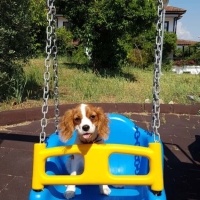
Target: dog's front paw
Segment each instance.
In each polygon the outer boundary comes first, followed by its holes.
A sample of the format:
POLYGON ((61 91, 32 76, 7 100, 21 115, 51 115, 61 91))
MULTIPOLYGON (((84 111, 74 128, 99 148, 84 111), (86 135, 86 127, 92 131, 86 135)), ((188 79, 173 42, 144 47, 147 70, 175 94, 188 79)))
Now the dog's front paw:
POLYGON ((75 187, 73 186, 68 186, 67 190, 66 190, 64 195, 66 199, 70 199, 74 197, 75 195, 75 187))
POLYGON ((105 195, 109 195, 111 192, 110 188, 106 185, 102 185, 101 187, 100 185, 100 193, 105 195))
POLYGON ((66 191, 65 194, 64 194, 66 199, 70 199, 74 197, 75 196, 75 192, 73 191, 66 191))

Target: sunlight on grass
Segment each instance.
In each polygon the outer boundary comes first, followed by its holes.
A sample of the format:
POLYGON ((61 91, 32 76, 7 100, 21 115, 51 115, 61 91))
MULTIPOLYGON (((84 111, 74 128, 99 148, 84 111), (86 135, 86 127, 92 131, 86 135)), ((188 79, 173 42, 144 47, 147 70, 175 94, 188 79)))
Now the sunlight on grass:
POLYGON ((130 81, 124 78, 120 77, 115 77, 105 78, 100 76, 96 76, 96 75, 90 72, 84 72, 80 70, 74 69, 66 70, 66 68, 61 68, 60 73, 60 95, 61 99, 65 98, 66 101, 73 102, 144 102, 144 99, 150 97, 151 89, 150 91, 150 87, 147 92, 143 90, 146 89, 146 84, 139 86, 139 83, 130 81))
MULTIPOLYGON (((146 99, 152 99, 152 86, 153 72, 130 67, 124 67, 120 75, 109 76, 109 75, 102 76, 94 74, 90 69, 83 69, 79 66, 71 66, 67 64, 63 58, 59 60, 59 99, 61 104, 66 103, 76 103, 85 102, 92 103, 96 102, 113 103, 144 103, 146 99)), ((166 103, 173 101, 174 103, 189 104, 193 102, 188 99, 187 95, 193 95, 199 98, 200 92, 199 81, 200 83, 200 76, 187 74, 178 75, 172 72, 163 72, 160 82, 161 86, 160 98, 166 103)), ((43 74, 45 69, 44 62, 44 58, 32 59, 24 69, 29 83, 26 91, 28 95, 26 102, 23 103, 30 107, 41 106, 42 98, 43 78, 43 74)), ((53 73, 51 70, 50 90, 53 91, 53 81, 52 79, 53 73)), ((1 105, 0 110, 6 110, 8 106, 1 105)), ((54 102, 50 100, 50 106, 54 102)))
POLYGON ((171 72, 165 72, 163 76, 161 78, 161 99, 162 97, 165 102, 174 101, 175 103, 188 104, 194 103, 190 100, 189 100, 187 96, 190 95, 195 96, 193 97, 199 98, 200 92, 199 84, 200 82, 200 76, 198 75, 185 74, 179 75, 176 74, 171 72))
MULTIPOLYGON (((86 72, 80 69, 72 68, 70 69, 65 66, 61 65, 60 74, 60 97, 63 101, 68 102, 104 102, 117 103, 121 102, 132 103, 144 103, 145 99, 152 99, 152 92, 153 72, 151 71, 138 69, 136 68, 126 67, 122 70, 124 74, 128 75, 128 78, 122 74, 121 76, 116 75, 115 77, 107 77, 97 76, 91 72, 86 72)), ((200 76, 187 74, 178 75, 172 72, 163 72, 160 82, 161 88, 160 98, 166 103, 172 101, 175 103, 189 104, 192 103, 186 96, 189 95, 199 96, 200 92, 198 85, 200 80, 200 76)))

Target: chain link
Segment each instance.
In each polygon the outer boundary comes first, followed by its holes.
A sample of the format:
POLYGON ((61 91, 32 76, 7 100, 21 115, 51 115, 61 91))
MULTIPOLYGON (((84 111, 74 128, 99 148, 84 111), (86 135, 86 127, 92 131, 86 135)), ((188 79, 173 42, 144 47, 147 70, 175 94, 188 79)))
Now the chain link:
POLYGON ((158 131, 158 130, 160 126, 160 103, 159 99, 160 89, 160 80, 161 72, 162 56, 163 30, 164 32, 163 22, 164 18, 163 17, 164 9, 163 2, 162 0, 158 0, 158 8, 157 12, 158 18, 156 26, 157 35, 156 38, 155 60, 154 67, 153 89, 153 99, 152 118, 152 127, 154 134, 154 141, 157 142, 155 134, 158 135, 160 142, 160 135, 158 131))
POLYGON ((58 70, 57 55, 57 50, 56 41, 54 41, 54 55, 53 62, 54 78, 54 103, 55 107, 54 111, 55 119, 55 132, 58 133, 58 129, 59 117, 59 100, 58 95, 59 97, 58 86, 58 70))
POLYGON ((45 130, 47 126, 47 122, 48 104, 49 95, 50 89, 49 91, 50 73, 50 69, 53 64, 54 78, 54 94, 55 114, 55 122, 56 132, 58 132, 58 120, 59 114, 58 103, 59 105, 58 96, 58 74, 57 53, 57 47, 56 40, 57 40, 55 31, 56 27, 56 17, 55 19, 56 12, 56 8, 54 4, 55 0, 47 0, 48 11, 47 16, 48 26, 47 24, 46 33, 47 37, 46 44, 46 52, 45 67, 46 69, 44 73, 44 79, 43 100, 43 104, 42 109, 43 117, 41 120, 41 126, 42 130, 40 134, 40 143, 45 141, 46 137, 46 133, 45 130))
MULTIPOLYGON (((141 160, 140 156, 136 155, 135 156, 134 163, 135 169, 135 173, 136 175, 139 174, 140 168, 141 160)), ((140 135, 140 131, 139 131, 137 126, 135 125, 134 129, 135 127, 135 133, 134 138, 135 136, 135 141, 136 141, 134 145, 136 146, 140 146, 140 140, 139 142, 140 135)))

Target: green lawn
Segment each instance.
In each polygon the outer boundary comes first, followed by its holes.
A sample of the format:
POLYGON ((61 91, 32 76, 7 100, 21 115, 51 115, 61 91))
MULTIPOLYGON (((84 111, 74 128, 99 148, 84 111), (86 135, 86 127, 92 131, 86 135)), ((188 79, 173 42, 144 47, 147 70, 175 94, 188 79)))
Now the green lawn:
MULTIPOLYGON (((59 98, 61 104, 66 103, 93 102, 116 103, 122 102, 127 103, 144 103, 145 99, 152 99, 152 89, 153 71, 143 70, 131 67, 124 67, 121 73, 113 76, 105 75, 99 75, 95 74, 90 70, 82 69, 81 66, 68 65, 65 59, 61 58, 59 61, 59 98)), ((187 74, 178 75, 172 72, 163 72, 160 81, 161 88, 160 97, 164 103, 168 103, 171 101, 182 104, 189 104, 194 103, 188 99, 187 95, 194 95, 197 99, 200 94, 200 76, 187 74)), ((20 105, 16 106, 16 108, 25 107, 41 106, 42 102, 42 92, 41 88, 43 84, 44 59, 34 59, 29 62, 25 68, 24 68, 28 78, 30 86, 28 89, 28 96, 27 101, 20 105)), ((12 102, 8 102, 1 105, 0 110, 8 109, 12 102)), ((53 89, 53 81, 50 81, 50 88, 53 89)), ((51 99, 49 104, 52 104, 51 99)))

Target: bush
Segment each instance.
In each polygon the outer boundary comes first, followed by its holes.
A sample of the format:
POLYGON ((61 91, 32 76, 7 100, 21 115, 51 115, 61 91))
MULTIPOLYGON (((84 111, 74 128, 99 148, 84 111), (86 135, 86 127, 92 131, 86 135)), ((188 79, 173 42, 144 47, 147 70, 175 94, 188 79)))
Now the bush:
POLYGON ((73 41, 73 36, 71 32, 67 30, 66 29, 65 27, 61 27, 56 30, 57 38, 57 43, 59 54, 60 55, 69 55, 69 56, 71 55, 74 48, 73 41))
POLYGON ((85 49, 83 45, 80 45, 76 47, 72 53, 72 55, 71 59, 72 63, 82 64, 86 65, 84 64, 89 64, 89 60, 87 56, 86 57, 85 49))
POLYGON ((26 80, 22 66, 18 61, 22 63, 28 59, 30 55, 30 39, 31 41, 30 34, 30 15, 29 8, 30 2, 25 0, 0 0, 0 13, 2 13, 0 20, 0 84, 0 99, 1 101, 10 99, 15 98, 17 102, 21 102, 24 90, 26 84, 26 80))
POLYGON ((198 42, 198 43, 194 45, 194 51, 192 55, 189 57, 194 60, 195 60, 196 64, 199 65, 200 65, 200 42, 198 42))
POLYGON ((146 65, 147 67, 148 61, 148 56, 147 52, 146 52, 143 50, 137 49, 133 49, 128 53, 127 58, 128 62, 133 65, 137 67, 145 68, 146 65))
POLYGON ((175 33, 167 32, 166 31, 164 35, 163 48, 163 57, 167 58, 171 53, 175 52, 177 45, 176 46, 177 37, 175 33))
POLYGON ((6 100, 13 99, 17 102, 15 103, 21 103, 23 99, 24 91, 26 84, 26 78, 23 70, 22 65, 15 63, 6 63, 6 66, 7 70, 1 70, 0 73, 0 93, 1 91, 0 98, 1 98, 0 101, 6 100))
POLYGON ((164 59, 162 63, 162 70, 166 71, 170 71, 172 69, 173 61, 170 59, 164 59))
POLYGON ((43 86, 43 80, 41 74, 41 70, 38 69, 38 67, 30 66, 27 72, 26 73, 26 82, 24 96, 25 97, 29 99, 40 99, 42 97, 43 91, 42 84, 43 86))
POLYGON ((174 65, 179 66, 185 66, 187 65, 190 66, 198 64, 194 61, 196 60, 188 59, 183 60, 185 59, 180 59, 182 60, 178 60, 174 61, 174 65))

